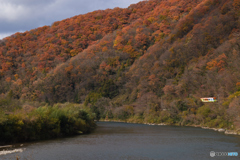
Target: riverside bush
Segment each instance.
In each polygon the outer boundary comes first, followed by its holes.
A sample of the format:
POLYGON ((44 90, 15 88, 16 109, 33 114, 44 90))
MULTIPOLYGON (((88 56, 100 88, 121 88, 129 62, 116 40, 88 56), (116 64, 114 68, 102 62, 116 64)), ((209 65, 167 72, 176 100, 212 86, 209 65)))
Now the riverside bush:
POLYGON ((55 138, 64 136, 75 135, 81 133, 89 133, 95 126, 94 120, 94 116, 88 109, 84 109, 78 105, 69 104, 67 105, 62 105, 58 104, 53 106, 45 106, 37 108, 33 108, 28 112, 22 108, 13 112, 6 116, 3 112, 0 112, 0 143, 4 144, 5 143, 11 143, 36 140, 55 138))

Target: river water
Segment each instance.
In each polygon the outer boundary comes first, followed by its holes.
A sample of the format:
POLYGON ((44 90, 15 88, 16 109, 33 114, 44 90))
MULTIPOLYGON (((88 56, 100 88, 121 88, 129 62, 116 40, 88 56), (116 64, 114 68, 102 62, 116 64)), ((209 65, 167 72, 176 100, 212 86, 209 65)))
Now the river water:
POLYGON ((141 124, 134 124, 111 122, 97 122, 98 126, 94 132, 90 134, 77 136, 69 138, 65 138, 46 141, 42 141, 33 143, 27 143, 20 147, 13 148, 10 150, 20 150, 23 152, 17 152, 0 156, 0 160, 16 160, 16 156, 21 160, 186 160, 229 159, 231 160, 240 159, 240 156, 235 157, 215 156, 214 158, 210 157, 210 151, 221 152, 238 152, 240 155, 240 136, 228 135, 210 130, 200 129, 202 128, 169 126, 152 126, 141 124))

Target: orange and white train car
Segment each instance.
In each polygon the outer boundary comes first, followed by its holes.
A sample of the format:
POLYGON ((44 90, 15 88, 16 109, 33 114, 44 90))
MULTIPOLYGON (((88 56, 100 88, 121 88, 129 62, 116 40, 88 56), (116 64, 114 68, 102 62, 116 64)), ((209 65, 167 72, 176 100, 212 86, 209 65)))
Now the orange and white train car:
POLYGON ((217 101, 216 97, 207 97, 205 98, 201 98, 201 101, 204 102, 216 102, 217 101))

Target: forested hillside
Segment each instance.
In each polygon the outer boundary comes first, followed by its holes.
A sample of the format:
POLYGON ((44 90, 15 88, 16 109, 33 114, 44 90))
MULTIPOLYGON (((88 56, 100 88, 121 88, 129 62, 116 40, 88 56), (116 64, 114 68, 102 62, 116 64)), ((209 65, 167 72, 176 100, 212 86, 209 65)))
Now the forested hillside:
POLYGON ((8 111, 26 101, 37 101, 51 104, 69 102, 82 103, 96 113, 96 119, 117 119, 135 122, 163 123, 185 125, 200 125, 212 127, 222 127, 232 129, 240 129, 240 8, 240 0, 151 0, 139 2, 124 9, 118 8, 92 12, 84 15, 80 15, 23 33, 17 33, 0 41, 0 92, 1 96, 0 105, 3 111, 8 111), (218 97, 218 103, 201 103, 200 97, 218 97))

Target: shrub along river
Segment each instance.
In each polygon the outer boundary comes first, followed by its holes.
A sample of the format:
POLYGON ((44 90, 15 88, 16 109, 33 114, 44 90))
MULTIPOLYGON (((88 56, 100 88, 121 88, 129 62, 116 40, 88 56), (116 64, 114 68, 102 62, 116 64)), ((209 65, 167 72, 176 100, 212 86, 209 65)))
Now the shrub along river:
POLYGON ((72 137, 24 144, 18 147, 9 149, 8 151, 0 151, 0 159, 7 160, 11 159, 16 160, 16 156, 20 160, 30 159, 33 160, 141 160, 185 160, 192 159, 190 160, 217 159, 239 159, 239 156, 235 157, 220 156, 212 158, 210 156, 210 151, 219 152, 238 152, 240 155, 240 136, 228 135, 210 130, 206 130, 201 128, 170 126, 152 126, 141 124, 134 124, 111 122, 98 122, 96 130, 90 134, 72 137))

